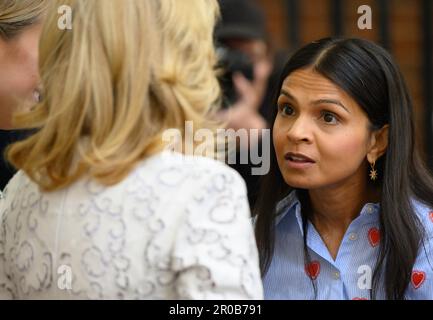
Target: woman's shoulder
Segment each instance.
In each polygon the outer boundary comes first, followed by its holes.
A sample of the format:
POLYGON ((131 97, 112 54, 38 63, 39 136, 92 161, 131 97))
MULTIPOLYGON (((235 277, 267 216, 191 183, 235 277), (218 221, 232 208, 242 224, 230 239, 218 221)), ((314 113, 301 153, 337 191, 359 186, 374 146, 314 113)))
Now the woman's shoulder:
POLYGON ((2 192, 1 190, 0 192, 2 195, 0 198, 7 198, 6 195, 15 194, 17 193, 22 185, 30 185, 32 181, 28 178, 24 172, 20 170, 20 171, 16 172, 12 178, 9 181, 2 192))
POLYGON ((433 243, 433 211, 431 206, 418 200, 412 199, 412 206, 425 232, 412 272, 410 282, 406 292, 406 299, 418 300, 433 299, 433 269, 432 265, 433 243))
POLYGON ((113 203, 123 203, 126 197, 141 195, 133 198, 140 202, 143 197, 160 198, 161 201, 168 201, 172 202, 176 199, 182 201, 193 196, 201 190, 216 190, 225 189, 229 191, 235 189, 241 194, 246 195, 246 184, 237 172, 223 163, 213 159, 197 156, 188 156, 171 152, 164 152, 143 160, 119 183, 109 186, 102 185, 90 177, 83 177, 68 187, 47 193, 42 191, 23 171, 18 171, 8 184, 3 192, 2 207, 20 199, 29 198, 43 198, 53 204, 57 204, 67 198, 73 203, 80 203, 92 201, 96 198, 107 198, 113 203))
POLYGON ((143 166, 148 165, 171 166, 169 167, 177 166, 193 168, 198 166, 201 168, 206 167, 211 169, 235 171, 228 167, 222 162, 209 157, 200 156, 194 155, 187 155, 176 152, 168 151, 163 151, 148 158, 142 161, 141 164, 143 166))
POLYGON ((238 183, 245 184, 239 173, 222 162, 211 158, 199 156, 191 156, 178 153, 165 151, 149 158, 141 162, 132 176, 139 175, 137 176, 151 175, 156 179, 156 183, 168 184, 172 184, 176 182, 185 182, 191 179, 191 182, 196 184, 200 181, 224 176, 227 179, 234 180, 238 183))

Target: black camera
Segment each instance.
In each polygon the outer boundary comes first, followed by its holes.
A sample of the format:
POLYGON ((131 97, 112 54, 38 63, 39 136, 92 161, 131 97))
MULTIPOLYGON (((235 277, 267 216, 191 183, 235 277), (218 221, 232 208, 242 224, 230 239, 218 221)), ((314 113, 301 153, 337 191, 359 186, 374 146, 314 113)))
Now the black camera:
POLYGON ((226 108, 234 104, 238 99, 238 95, 233 82, 233 76, 235 73, 239 73, 252 82, 254 79, 254 67, 253 63, 248 55, 242 51, 225 46, 220 46, 217 50, 219 58, 219 67, 222 71, 222 75, 220 77, 220 83, 223 93, 223 108, 226 108))

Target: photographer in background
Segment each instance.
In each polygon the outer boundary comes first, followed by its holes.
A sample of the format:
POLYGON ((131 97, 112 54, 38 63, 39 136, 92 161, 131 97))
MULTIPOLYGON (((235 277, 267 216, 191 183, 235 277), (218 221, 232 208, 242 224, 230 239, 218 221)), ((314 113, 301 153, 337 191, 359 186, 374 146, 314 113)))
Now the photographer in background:
POLYGON ((266 92, 269 77, 272 70, 272 62, 269 43, 267 39, 264 16, 258 4, 253 0, 219 0, 222 18, 216 29, 216 36, 221 65, 225 71, 221 81, 225 96, 224 103, 225 108, 224 112, 230 127, 234 129, 263 129, 267 127, 265 119, 259 112, 266 92))
MULTIPOLYGON (((227 127, 235 130, 242 129, 267 129, 268 125, 265 118, 266 99, 269 79, 273 68, 272 55, 267 37, 264 16, 258 4, 252 0, 219 0, 221 11, 221 20, 215 31, 221 68, 225 71, 220 81, 224 93, 223 108, 220 115, 227 123, 227 127)), ((252 176, 251 171, 252 163, 240 164, 238 155, 236 164, 229 164, 239 172, 247 183, 249 200, 251 207, 255 201, 259 176, 252 176)), ((238 145, 238 154, 241 150, 245 152, 251 148, 259 148, 259 155, 261 146, 260 141, 257 145, 245 144, 238 145)))

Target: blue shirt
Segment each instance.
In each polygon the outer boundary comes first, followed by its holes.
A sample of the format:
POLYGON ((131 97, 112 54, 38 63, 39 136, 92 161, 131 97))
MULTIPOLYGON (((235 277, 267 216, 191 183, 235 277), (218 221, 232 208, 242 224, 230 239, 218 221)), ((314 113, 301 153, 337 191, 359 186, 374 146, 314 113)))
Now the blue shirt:
MULTIPOLYGON (((380 239, 379 220, 380 204, 368 203, 363 207, 358 217, 352 221, 343 239, 335 261, 331 256, 325 244, 311 222, 308 223, 307 244, 311 261, 310 265, 305 265, 301 205, 294 191, 277 205, 277 211, 283 213, 277 216, 275 234, 275 249, 272 261, 264 280, 265 299, 314 299, 315 295, 311 279, 315 279, 317 290, 317 299, 369 299, 372 277, 378 256, 380 239)), ((413 200, 413 207, 426 231, 426 238, 419 251, 417 259, 414 265, 410 283, 405 294, 407 299, 433 299, 433 211, 420 203, 413 200)), ((385 299, 384 287, 382 282, 376 295, 377 299, 385 299)))

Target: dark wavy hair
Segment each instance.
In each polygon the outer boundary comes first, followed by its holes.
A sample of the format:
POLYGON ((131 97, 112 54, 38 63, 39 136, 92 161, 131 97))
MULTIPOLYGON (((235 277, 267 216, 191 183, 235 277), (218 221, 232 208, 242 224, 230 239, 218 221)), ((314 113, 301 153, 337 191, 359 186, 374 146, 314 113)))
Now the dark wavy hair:
MULTIPOLYGON (((387 152, 376 162, 380 178, 375 183, 381 188, 381 204, 380 220, 381 238, 379 255, 373 274, 373 283, 370 295, 372 299, 376 299, 381 277, 384 277, 386 299, 402 299, 410 281, 412 269, 423 242, 425 231, 411 204, 411 200, 415 199, 428 206, 433 207, 433 179, 429 171, 421 159, 420 153, 416 146, 412 102, 402 75, 398 67, 388 52, 379 46, 369 41, 360 39, 348 39, 326 38, 308 44, 294 54, 283 69, 276 92, 269 120, 273 124, 277 114, 277 100, 284 80, 294 71, 305 68, 311 68, 337 85, 352 97, 367 114, 373 130, 378 130, 388 123, 389 132, 387 152)), ((273 141, 271 143, 271 162, 269 174, 263 177, 258 202, 254 209, 256 220, 255 232, 259 251, 262 275, 266 274, 274 253, 276 207, 277 203, 295 189, 286 184, 278 167, 273 141)), ((306 244, 307 218, 303 211, 304 249, 306 263, 310 260, 306 244)), ((307 190, 297 190, 303 208, 308 205, 307 190)), ((314 290, 317 295, 316 285, 313 281, 314 290)))

